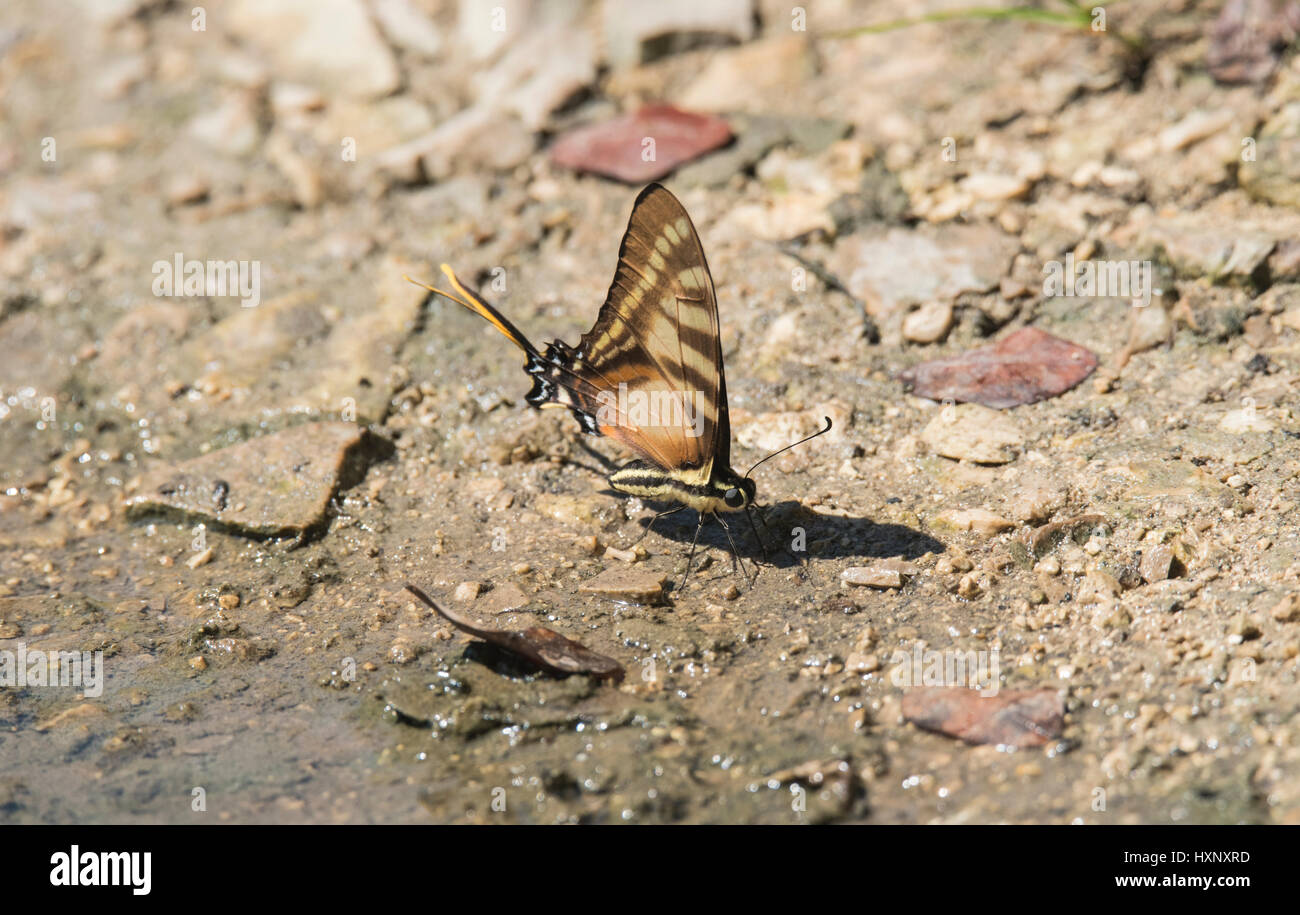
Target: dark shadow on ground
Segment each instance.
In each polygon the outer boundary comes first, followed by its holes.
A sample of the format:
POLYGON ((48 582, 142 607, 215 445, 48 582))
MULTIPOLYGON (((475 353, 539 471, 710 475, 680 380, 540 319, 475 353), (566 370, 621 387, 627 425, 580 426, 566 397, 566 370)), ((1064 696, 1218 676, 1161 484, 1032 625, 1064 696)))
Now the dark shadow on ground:
MULTIPOLYGON (((945 544, 924 532, 895 523, 879 523, 867 518, 841 517, 818 514, 792 499, 758 509, 764 521, 756 524, 767 548, 767 557, 755 539, 755 532, 742 512, 724 516, 737 551, 745 558, 781 568, 793 567, 806 559, 859 558, 864 560, 893 558, 912 560, 932 552, 941 553, 947 550, 945 544), (796 550, 801 543, 804 551, 796 550)), ((643 530, 654 523, 648 539, 656 536, 680 542, 687 551, 695 535, 698 518, 694 511, 687 509, 656 519, 638 519, 643 530)), ((699 548, 714 547, 730 552, 727 533, 715 518, 706 520, 699 536, 699 548)), ((672 505, 655 505, 654 511, 668 511, 672 505)))

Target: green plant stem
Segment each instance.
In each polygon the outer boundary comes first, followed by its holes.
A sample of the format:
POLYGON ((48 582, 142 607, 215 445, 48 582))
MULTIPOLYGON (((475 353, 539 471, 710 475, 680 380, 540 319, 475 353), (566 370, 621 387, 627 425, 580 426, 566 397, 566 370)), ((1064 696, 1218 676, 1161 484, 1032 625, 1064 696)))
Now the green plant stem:
MULTIPOLYGON (((1071 0, 1062 0, 1074 10, 1068 13, 1031 7, 971 7, 933 12, 917 17, 899 19, 877 24, 830 32, 826 37, 835 38, 850 38, 868 34, 879 34, 922 24, 964 20, 1023 21, 1085 29, 1091 29, 1091 13, 1081 5, 1071 0)), ((1140 51, 1143 47, 1142 39, 1109 29, 1103 33, 1121 41, 1134 51, 1140 51)))

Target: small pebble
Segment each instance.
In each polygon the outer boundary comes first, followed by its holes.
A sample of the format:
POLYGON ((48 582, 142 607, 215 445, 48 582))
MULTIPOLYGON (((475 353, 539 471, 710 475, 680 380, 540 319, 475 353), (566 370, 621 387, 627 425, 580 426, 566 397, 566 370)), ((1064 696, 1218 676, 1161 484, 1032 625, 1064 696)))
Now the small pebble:
POLYGON ((973 599, 977 597, 983 592, 978 581, 974 575, 970 574, 966 574, 959 580, 957 594, 964 599, 973 599))
POLYGON ((191 569, 196 569, 212 561, 215 552, 211 546, 202 551, 192 556, 186 561, 186 565, 191 569))
POLYGON ((1281 622, 1293 622, 1300 618, 1300 598, 1296 595, 1288 595, 1272 608, 1271 615, 1274 620, 1281 622))
POLYGON ((851 673, 868 673, 878 671, 881 667, 880 657, 875 653, 854 651, 847 657, 844 668, 851 673))
POLYGON ((845 569, 840 578, 847 584, 882 589, 900 589, 903 585, 903 578, 899 570, 877 566, 859 566, 845 569))

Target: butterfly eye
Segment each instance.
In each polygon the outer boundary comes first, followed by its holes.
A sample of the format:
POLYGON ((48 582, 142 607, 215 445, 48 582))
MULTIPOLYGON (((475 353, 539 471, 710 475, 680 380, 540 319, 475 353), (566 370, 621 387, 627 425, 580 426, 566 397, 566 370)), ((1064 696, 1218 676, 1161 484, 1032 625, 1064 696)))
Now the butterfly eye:
POLYGON ((741 508, 745 503, 745 498, 742 492, 736 488, 732 488, 727 490, 723 498, 726 505, 732 508, 741 508))

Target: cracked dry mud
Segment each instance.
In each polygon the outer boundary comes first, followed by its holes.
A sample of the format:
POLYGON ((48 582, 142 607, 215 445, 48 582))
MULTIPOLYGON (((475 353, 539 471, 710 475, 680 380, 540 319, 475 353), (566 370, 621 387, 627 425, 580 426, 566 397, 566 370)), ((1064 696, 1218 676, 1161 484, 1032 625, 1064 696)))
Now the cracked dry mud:
POLYGON ((859 24, 833 4, 809 4, 810 35, 787 34, 788 10, 759 2, 762 22, 710 23, 730 43, 644 48, 636 34, 598 35, 595 7, 523 24, 513 38, 473 29, 474 4, 386 3, 417 15, 392 33, 358 0, 334 2, 360 36, 336 56, 315 29, 268 47, 259 36, 312 7, 287 0, 210 5, 206 31, 193 31, 188 11, 152 3, 87 4, 85 28, 66 29, 41 2, 19 0, 0 22, 0 650, 103 650, 104 690, 0 686, 0 817, 9 822, 1300 822, 1300 564, 1296 512, 1300 417, 1300 220, 1292 184, 1300 68, 1287 56, 1258 83, 1227 86, 1206 75, 1202 37, 1219 7, 1189 2, 1124 22, 1158 35, 1138 75, 1112 43, 1061 29, 973 22, 832 41, 821 34, 859 24), (595 319, 636 188, 570 173, 547 158, 549 136, 612 117, 649 97, 726 116, 737 140, 667 179, 699 227, 718 291, 737 468, 835 419, 834 430, 755 472, 773 552, 766 560, 743 523, 737 533, 755 584, 735 575, 722 529, 704 529, 704 568, 676 590, 695 519, 665 517, 639 542, 653 509, 607 491, 600 462, 624 457, 608 440, 581 439, 570 416, 528 411, 520 355, 479 319, 402 281, 451 263, 535 340, 574 339, 595 319), (905 394, 899 371, 997 341, 1031 325, 1098 353, 1098 372, 1062 395, 1011 409, 942 404, 905 394), (915 651, 997 654, 1004 700, 1031 695, 1045 722, 1021 748, 965 742, 909 723, 895 665, 915 651), (623 684, 549 675, 446 624, 403 589, 409 581, 485 628, 549 628, 624 666, 623 684), (1121 298, 1043 296, 1043 265, 1066 257, 1152 260, 1162 294, 1137 313, 1121 298), (154 294, 154 265, 175 256, 259 261, 262 300, 154 294), (527 40, 559 28, 573 59, 540 67, 527 40), (1241 138, 1259 135, 1258 158, 1239 170, 1241 138))

